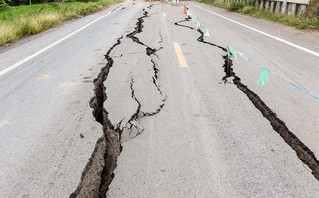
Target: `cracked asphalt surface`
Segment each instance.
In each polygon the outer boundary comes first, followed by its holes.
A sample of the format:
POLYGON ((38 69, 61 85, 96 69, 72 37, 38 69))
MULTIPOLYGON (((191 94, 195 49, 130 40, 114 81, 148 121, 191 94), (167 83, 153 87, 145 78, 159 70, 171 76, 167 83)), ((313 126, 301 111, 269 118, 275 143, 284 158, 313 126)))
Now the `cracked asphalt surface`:
MULTIPOLYGON (((201 33, 196 30, 196 24, 186 20, 181 5, 175 6, 169 4, 127 1, 98 13, 82 18, 0 49, 0 71, 73 32, 101 16, 109 15, 10 72, 0 76, 0 152, 0 197, 227 197, 319 197, 318 177, 319 133, 318 107, 314 101, 294 88, 271 76, 270 83, 262 87, 257 85, 260 69, 242 59, 232 62, 232 76, 226 78, 223 66, 226 62, 225 53, 213 37, 206 37, 200 42, 201 33), (178 42, 189 65, 181 69, 173 45, 178 42)), ((276 24, 236 14, 194 2, 188 2, 193 13, 211 30, 230 45, 275 72, 315 93, 319 93, 318 82, 318 58, 213 15, 201 9, 197 5, 318 52, 319 38, 316 34, 301 32, 276 24)))

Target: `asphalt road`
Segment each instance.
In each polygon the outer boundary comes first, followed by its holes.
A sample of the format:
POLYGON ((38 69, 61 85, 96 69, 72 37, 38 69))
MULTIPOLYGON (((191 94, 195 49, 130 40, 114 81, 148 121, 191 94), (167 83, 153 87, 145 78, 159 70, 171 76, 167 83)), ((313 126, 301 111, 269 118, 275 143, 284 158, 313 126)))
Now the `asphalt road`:
POLYGON ((103 197, 107 190, 107 197, 319 197, 319 163, 315 156, 319 156, 319 125, 318 106, 316 100, 280 79, 270 74, 270 82, 264 86, 256 85, 262 69, 240 57, 233 62, 233 75, 225 81, 223 44, 220 40, 272 71, 318 96, 319 56, 319 35, 300 31, 280 25, 229 12, 203 4, 188 2, 190 9, 210 31, 211 37, 204 37, 204 42, 199 42, 200 33, 196 31, 196 24, 185 20, 182 6, 163 3, 136 2, 126 1, 103 11, 68 23, 35 36, 30 37, 0 49, 0 197, 68 197, 72 192, 74 197, 103 197), (241 78, 240 84, 232 79, 241 78), (123 148, 119 151, 119 143, 123 148))

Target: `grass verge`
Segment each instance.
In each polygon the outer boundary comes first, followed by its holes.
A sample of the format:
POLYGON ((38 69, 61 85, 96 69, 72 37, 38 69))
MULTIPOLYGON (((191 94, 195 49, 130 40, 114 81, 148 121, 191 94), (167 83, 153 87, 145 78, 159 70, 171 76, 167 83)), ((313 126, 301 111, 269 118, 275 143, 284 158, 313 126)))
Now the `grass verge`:
POLYGON ((89 2, 72 2, 56 3, 52 3, 29 5, 25 5, 13 7, 7 7, 3 9, 0 9, 0 46, 3 46, 4 44, 14 42, 20 38, 39 33, 56 26, 68 20, 80 17, 85 16, 92 13, 102 9, 115 3, 121 2, 123 0, 99 0, 101 1, 89 2))
POLYGON ((198 0, 196 1, 208 4, 221 8, 226 9, 230 11, 239 13, 250 16, 280 23, 286 25, 294 27, 298 29, 304 30, 305 29, 310 29, 315 31, 319 31, 319 20, 317 16, 308 17, 304 15, 289 15, 278 13, 274 13, 266 10, 262 10, 257 7, 253 6, 254 2, 249 1, 245 4, 241 3, 237 3, 233 2, 234 3, 225 2, 221 0, 198 0))

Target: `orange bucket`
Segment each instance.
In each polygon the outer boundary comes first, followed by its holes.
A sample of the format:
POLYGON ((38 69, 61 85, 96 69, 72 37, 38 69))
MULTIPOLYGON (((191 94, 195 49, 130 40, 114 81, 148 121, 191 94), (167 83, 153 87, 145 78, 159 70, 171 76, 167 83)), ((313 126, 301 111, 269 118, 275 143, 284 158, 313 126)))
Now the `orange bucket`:
POLYGON ((186 14, 186 6, 184 4, 183 9, 184 14, 186 14))

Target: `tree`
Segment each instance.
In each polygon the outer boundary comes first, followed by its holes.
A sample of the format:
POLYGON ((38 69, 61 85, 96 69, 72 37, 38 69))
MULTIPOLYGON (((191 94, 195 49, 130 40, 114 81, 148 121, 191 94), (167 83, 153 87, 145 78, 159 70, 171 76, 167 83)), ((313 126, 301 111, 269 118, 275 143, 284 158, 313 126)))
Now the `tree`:
POLYGON ((10 2, 10 0, 5 1, 7 0, 0 0, 0 8, 7 8, 5 7, 9 6, 7 2, 10 2))
POLYGON ((318 23, 319 21, 319 0, 310 0, 310 1, 307 7, 305 14, 307 17, 312 18, 317 17, 318 19, 318 23))

